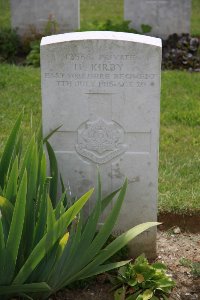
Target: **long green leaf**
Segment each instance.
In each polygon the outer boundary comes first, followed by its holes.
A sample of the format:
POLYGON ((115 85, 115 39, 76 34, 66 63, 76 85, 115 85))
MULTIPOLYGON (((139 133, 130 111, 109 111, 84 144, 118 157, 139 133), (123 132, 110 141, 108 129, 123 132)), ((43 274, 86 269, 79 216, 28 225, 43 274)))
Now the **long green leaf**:
POLYGON ((33 246, 36 246, 46 232, 47 218, 47 203, 48 199, 49 185, 50 179, 48 178, 47 177, 44 186, 43 184, 42 191, 42 195, 39 197, 41 198, 40 200, 37 216, 38 214, 38 219, 36 224, 35 226, 34 237, 34 241, 33 246))
MULTIPOLYGON (((85 266, 91 262, 93 258, 97 255, 102 247, 103 246, 110 235, 120 211, 121 206, 123 202, 125 195, 128 181, 126 179, 121 189, 117 200, 110 214, 107 218, 104 224, 92 242, 92 243, 89 244, 87 249, 84 253, 80 252, 80 249, 86 249, 79 245, 79 253, 76 253, 76 257, 82 256, 81 260, 77 259, 75 259, 68 269, 68 273, 67 271, 63 274, 63 278, 60 282, 60 286, 59 287, 66 283, 71 282, 73 277, 73 281, 79 273, 85 266)), ((65 271, 66 269, 69 266, 66 266, 65 271)), ((101 213, 101 209, 100 207, 100 211, 101 213)), ((96 231, 96 226, 95 229, 96 231)))
POLYGON ((92 213, 89 217, 82 234, 82 237, 80 231, 70 233, 70 240, 71 244, 68 244, 68 250, 66 248, 59 266, 58 264, 56 269, 55 267, 54 273, 51 278, 50 283, 55 284, 56 281, 58 281, 58 287, 61 286, 56 273, 60 273, 63 280, 67 273, 75 273, 74 269, 79 270, 86 264, 81 259, 77 259, 77 257, 82 257, 83 254, 82 249, 88 249, 96 233, 100 214, 101 212, 101 183, 100 176, 98 173, 98 184, 97 197, 97 201, 92 213), (79 238, 76 237, 79 236, 79 238))
POLYGON ((30 253, 32 249, 33 239, 34 233, 35 217, 36 195, 38 187, 37 187, 38 165, 38 156, 37 145, 38 144, 34 143, 32 149, 30 157, 27 158, 27 176, 28 180, 27 189, 27 198, 26 213, 25 224, 23 234, 23 242, 26 247, 25 246, 24 253, 25 257, 27 257, 30 253))
MULTIPOLYGON (((100 214, 107 206, 113 199, 120 189, 118 189, 105 197, 102 201, 101 198, 101 191, 100 193, 101 188, 101 184, 100 177, 98 179, 98 200, 95 207, 93 212, 92 213, 88 218, 88 220, 83 232, 82 236, 81 241, 77 247, 76 251, 74 251, 74 256, 77 257, 81 256, 82 252, 82 249, 88 249, 91 244, 92 240, 94 237, 98 229, 97 227, 100 215, 100 214)), ((74 259, 76 262, 76 264, 79 264, 79 268, 81 268, 82 262, 81 260, 74 259)), ((65 264, 66 268, 65 268, 67 271, 68 264, 65 264)))
MULTIPOLYGON (((94 276, 102 273, 107 272, 114 269, 119 268, 125 265, 131 261, 132 260, 127 260, 125 261, 117 262, 103 265, 99 266, 97 266, 97 267, 93 269, 91 273, 89 273, 88 277, 94 276)), ((86 274, 83 278, 86 278, 86 274)), ((81 277, 80 279, 82 279, 81 277)))
POLYGON ((92 271, 93 273, 93 268, 103 263, 112 256, 118 251, 126 245, 133 239, 140 234, 146 230, 150 228, 160 224, 161 223, 155 222, 146 222, 148 223, 143 223, 136 226, 124 233, 118 237, 106 247, 102 250, 100 252, 91 263, 90 263, 79 273, 82 273, 81 278, 84 278, 84 275, 88 276, 92 271))
POLYGON ((15 149, 15 154, 14 158, 15 157, 17 156, 18 158, 18 162, 20 163, 22 155, 23 147, 23 133, 21 129, 20 128, 18 135, 17 141, 15 149))
POLYGON ((110 235, 114 226, 118 216, 120 212, 121 207, 124 200, 128 183, 127 179, 126 179, 121 189, 117 200, 110 214, 105 221, 104 225, 102 227, 97 235, 93 241, 89 249, 88 250, 88 256, 94 255, 93 256, 93 257, 97 254, 106 241, 110 235))
POLYGON ((39 123, 38 128, 36 134, 36 139, 39 144, 42 140, 42 144, 43 143, 43 139, 42 126, 41 121, 40 120, 40 125, 39 123))
POLYGON ((19 180, 20 182, 24 173, 25 169, 28 169, 28 161, 30 161, 30 158, 32 154, 33 149, 35 142, 35 136, 34 134, 31 138, 25 153, 22 164, 20 169, 19 176, 19 180))
POLYGON ((127 187, 127 180, 126 180, 120 191, 120 193, 114 207, 113 208, 110 214, 107 218, 104 224, 89 247, 86 252, 85 254, 85 258, 83 260, 82 265, 87 263, 92 260, 90 259, 92 258, 96 256, 96 255, 105 243, 111 233, 115 223, 120 211, 120 209, 124 199, 127 187))
POLYGON ((38 179, 37 186, 40 186, 42 182, 43 183, 44 183, 46 178, 46 157, 45 152, 43 148, 43 143, 39 143, 41 144, 38 147, 38 177, 37 175, 38 179))
POLYGON ((49 197, 47 197, 47 231, 51 230, 56 222, 56 220, 53 208, 52 203, 49 197))
POLYGON ((4 274, 5 258, 5 242, 3 229, 1 217, 0 220, 0 267, 1 265, 0 272, 0 286, 1 284, 4 279, 4 274))
POLYGON ((5 279, 7 284, 12 280, 14 274, 15 268, 18 252, 19 246, 21 239, 23 229, 25 212, 26 203, 27 183, 27 175, 26 171, 25 171, 20 185, 13 213, 12 220, 9 233, 8 238, 6 245, 6 257, 5 261, 6 261, 5 279))
POLYGON ((7 199, 1 196, 0 197, 0 209, 2 214, 2 218, 6 223, 9 227, 10 229, 10 226, 11 222, 14 209, 14 207, 11 202, 7 199))
POLYGON ((65 195, 63 202, 63 206, 67 208, 68 202, 66 190, 66 187, 65 187, 63 179, 61 173, 60 175, 60 180, 62 192, 62 195, 65 195))
POLYGON ((71 241, 70 239, 71 245, 70 243, 68 244, 70 247, 66 249, 65 253, 63 250, 63 255, 54 267, 50 282, 55 286, 60 283, 60 279, 57 277, 58 271, 62 279, 62 274, 64 275, 66 271, 64 271, 68 268, 71 268, 72 264, 72 262, 74 262, 78 256, 77 255, 77 248, 79 249, 81 246, 80 242, 82 229, 82 222, 81 218, 77 218, 72 225, 71 232, 70 230, 71 241))
POLYGON ((17 155, 14 162, 9 176, 7 185, 5 194, 5 198, 7 198, 13 205, 14 203, 16 198, 18 185, 18 158, 17 155))
POLYGON ((4 149, 0 163, 0 175, 1 173, 0 180, 0 184, 3 190, 6 175, 8 170, 9 166, 12 156, 16 144, 20 126, 22 118, 22 113, 21 113, 18 118, 10 134, 4 149))
POLYGON ((43 139, 43 143, 46 143, 54 133, 58 131, 62 126, 61 124, 60 126, 59 126, 52 131, 43 139))
POLYGON ((57 199, 57 195, 58 177, 58 169, 56 157, 54 152, 51 146, 47 140, 46 142, 47 150, 49 158, 50 166, 50 174, 52 178, 51 180, 50 187, 50 197, 54 208, 56 207, 57 199))
POLYGON ((48 232, 44 236, 33 250, 29 257, 15 278, 14 281, 15 284, 22 283, 29 277, 32 272, 37 266, 48 252, 54 245, 65 233, 67 228, 74 218, 79 212, 90 197, 93 192, 93 189, 91 189, 78 200, 65 212, 55 224, 53 228, 53 229, 48 232))
POLYGON ((110 203, 120 190, 121 189, 118 189, 116 190, 105 197, 102 201, 101 208, 102 213, 105 209, 110 203))
MULTIPOLYGON (((52 275, 52 273, 55 273, 55 267, 57 271, 57 267, 60 263, 60 259, 62 256, 69 239, 69 233, 67 232, 60 240, 55 246, 53 250, 48 257, 48 258, 46 261, 44 260, 43 264, 39 265, 41 266, 39 274, 35 274, 38 281, 41 278, 43 280, 45 279, 46 282, 51 285, 49 279, 52 275)), ((60 276, 59 272, 58 274, 56 271, 54 282, 53 280, 53 288, 55 288, 56 281, 59 280, 60 276)))
MULTIPOLYGON (((0 219, 0 262, 2 257, 2 255, 1 257, 2 251, 5 247, 5 243, 3 230, 1 218, 0 219)), ((1 262, 0 265, 2 265, 1 262)))
MULTIPOLYGON (((42 154, 39 153, 39 157, 42 156, 39 159, 40 162, 40 166, 38 170, 38 181, 37 185, 38 189, 36 205, 35 210, 35 217, 36 221, 38 219, 39 211, 39 210, 41 206, 41 202, 43 198, 42 199, 43 193, 43 188, 44 188, 47 176, 46 175, 46 157, 44 152, 43 150, 42 154)), ((40 153, 40 150, 39 151, 40 153)))
POLYGON ((77 246, 78 253, 75 254, 77 255, 78 257, 81 250, 82 249, 88 249, 89 245, 90 247, 91 242, 95 235, 97 231, 97 226, 101 212, 101 207, 102 201, 101 196, 102 198, 102 192, 101 181, 99 171, 98 174, 98 180, 97 187, 98 185, 97 192, 97 201, 92 213, 91 214, 88 218, 88 220, 85 226, 84 230, 82 234, 81 243, 77 246))
POLYGON ((64 201, 65 203, 66 193, 67 192, 63 192, 63 193, 60 198, 55 209, 54 210, 56 219, 58 219, 66 210, 63 204, 64 201))
POLYGON ((47 283, 43 282, 39 283, 32 283, 28 284, 4 286, 0 286, 0 295, 20 295, 23 293, 33 293, 48 292, 52 291, 52 290, 47 283))
POLYGON ((60 278, 64 277, 62 275, 62 274, 66 268, 70 268, 72 262, 74 258, 76 252, 75 250, 73 254, 72 251, 76 239, 77 239, 76 235, 75 224, 73 223, 70 229, 70 237, 68 242, 66 246, 63 250, 62 253, 54 266, 54 267, 49 274, 47 282, 51 285, 51 282, 55 290, 57 290, 57 286, 59 286, 60 278), (59 273, 59 277, 58 275, 59 273))

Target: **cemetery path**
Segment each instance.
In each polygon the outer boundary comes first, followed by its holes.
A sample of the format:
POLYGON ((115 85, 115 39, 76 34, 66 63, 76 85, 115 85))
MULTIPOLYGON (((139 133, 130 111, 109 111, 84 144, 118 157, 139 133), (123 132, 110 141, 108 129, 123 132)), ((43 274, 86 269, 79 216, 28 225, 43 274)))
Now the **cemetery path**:
MULTIPOLYGON (((181 266, 180 259, 185 258, 200 263, 200 234, 182 233, 178 227, 172 229, 167 231, 159 231, 157 238, 157 253, 158 255, 157 260, 165 263, 168 267, 169 272, 173 277, 176 282, 176 286, 173 291, 169 299, 172 300, 200 300, 200 277, 196 277, 191 275, 189 267, 181 266)), ((113 293, 109 293, 112 286, 108 283, 106 275, 101 275, 96 278, 96 281, 88 282, 87 288, 81 289, 65 290, 60 292, 53 298, 50 300, 113 300, 113 293)))

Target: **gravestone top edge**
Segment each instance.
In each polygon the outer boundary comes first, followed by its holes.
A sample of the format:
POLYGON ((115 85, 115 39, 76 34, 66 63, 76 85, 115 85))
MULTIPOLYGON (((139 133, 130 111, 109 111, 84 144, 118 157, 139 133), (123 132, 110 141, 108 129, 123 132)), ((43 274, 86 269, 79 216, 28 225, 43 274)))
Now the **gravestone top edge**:
POLYGON ((85 32, 75 32, 60 34, 43 37, 41 41, 41 46, 60 43, 73 41, 90 40, 113 40, 140 43, 158 47, 162 47, 162 42, 160 38, 151 37, 149 36, 130 33, 119 32, 107 31, 89 31, 85 32))

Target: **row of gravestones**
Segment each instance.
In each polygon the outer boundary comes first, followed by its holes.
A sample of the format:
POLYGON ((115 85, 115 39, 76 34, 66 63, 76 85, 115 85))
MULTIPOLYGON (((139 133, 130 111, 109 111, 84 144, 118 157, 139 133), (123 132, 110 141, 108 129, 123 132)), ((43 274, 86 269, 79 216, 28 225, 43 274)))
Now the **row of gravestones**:
MULTIPOLYGON (((190 27, 190 22, 191 0, 124 0, 124 16, 126 20, 130 20, 133 28, 140 30, 141 24, 146 24, 151 26, 152 28, 150 35, 164 38, 173 33, 189 33, 190 27)), ((46 25, 49 19, 54 18, 57 23, 59 33, 74 31, 78 29, 80 24, 79 11, 79 0, 15 0, 11 0, 11 10, 12 26, 18 29, 19 34, 22 35, 30 30, 30 27, 34 27, 38 32, 43 32, 46 25)))

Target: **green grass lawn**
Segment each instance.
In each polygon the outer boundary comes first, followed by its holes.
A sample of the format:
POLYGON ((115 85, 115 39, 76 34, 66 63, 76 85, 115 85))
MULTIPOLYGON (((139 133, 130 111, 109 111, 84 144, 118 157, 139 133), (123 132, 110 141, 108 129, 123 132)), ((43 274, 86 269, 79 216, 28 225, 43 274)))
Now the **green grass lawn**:
POLYGON ((160 154, 159 187, 160 196, 159 197, 159 209, 162 211, 180 211, 182 212, 200 210, 200 95, 199 90, 200 78, 200 74, 193 74, 185 72, 175 71, 167 71, 162 73, 161 109, 160 154))
MULTIPOLYGON (((123 4, 124 0, 102 0, 104 1, 96 0, 80 0, 80 6, 81 14, 80 12, 81 27, 86 30, 88 26, 93 20, 104 21, 110 18, 114 22, 119 22, 123 20, 123 4)), ((192 4, 191 27, 191 35, 200 35, 200 0, 192 0, 192 4)), ((9 0, 0 0, 0 26, 10 26, 10 19, 9 0)))
POLYGON ((16 119, 18 114, 24 109, 24 124, 25 140, 29 139, 30 135, 30 127, 36 128, 41 119, 41 98, 40 75, 40 70, 35 68, 23 67, 18 67, 10 65, 0 65, 0 131, 0 153, 3 146, 6 138, 16 119))
MULTIPOLYGON (((200 74, 175 71, 167 71, 162 73, 161 112, 160 158, 159 183, 159 211, 170 211, 182 213, 187 212, 200 212, 200 95, 199 90, 200 74)), ((35 129, 40 122, 41 117, 40 70, 29 67, 21 67, 6 65, 0 65, 0 129, 0 149, 2 150, 6 138, 20 111, 24 109, 25 113, 24 121, 25 141, 29 140, 30 136, 30 123, 35 129)))

